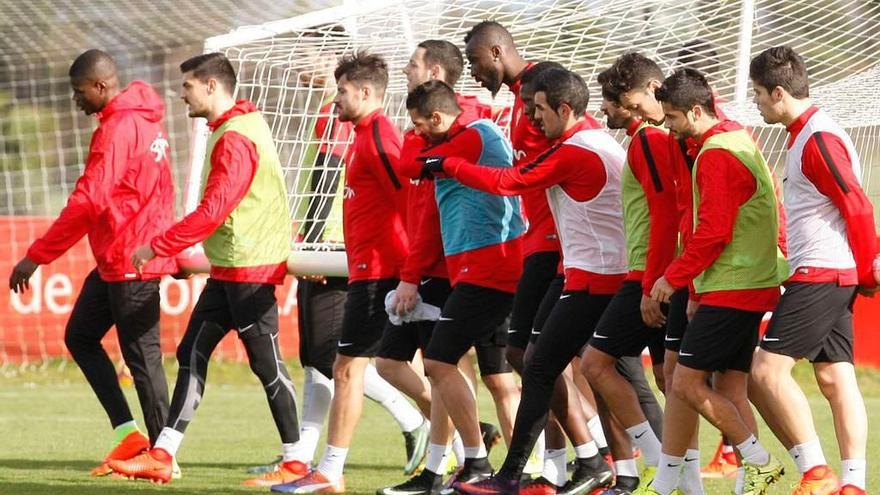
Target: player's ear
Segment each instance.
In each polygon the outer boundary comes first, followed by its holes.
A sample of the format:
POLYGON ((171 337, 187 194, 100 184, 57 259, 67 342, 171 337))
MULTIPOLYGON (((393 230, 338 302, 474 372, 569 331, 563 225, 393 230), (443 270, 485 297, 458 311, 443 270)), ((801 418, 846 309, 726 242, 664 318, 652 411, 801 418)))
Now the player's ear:
POLYGON ((216 91, 218 84, 217 80, 214 78, 209 78, 206 84, 207 88, 207 92, 208 94, 212 94, 216 91))
POLYGON ((439 111, 435 111, 431 113, 430 119, 431 125, 435 127, 439 127, 442 123, 442 116, 439 111))
POLYGON ((370 98, 370 97, 373 93, 373 88, 368 84, 363 84, 360 88, 360 93, 362 97, 363 100, 366 100, 370 98))
POLYGON ((785 98, 786 91, 780 86, 775 86, 770 94, 774 102, 778 102, 785 98))
POLYGON ((501 56, 502 52, 502 48, 498 45, 493 45, 490 50, 493 58, 493 61, 497 62, 501 56))

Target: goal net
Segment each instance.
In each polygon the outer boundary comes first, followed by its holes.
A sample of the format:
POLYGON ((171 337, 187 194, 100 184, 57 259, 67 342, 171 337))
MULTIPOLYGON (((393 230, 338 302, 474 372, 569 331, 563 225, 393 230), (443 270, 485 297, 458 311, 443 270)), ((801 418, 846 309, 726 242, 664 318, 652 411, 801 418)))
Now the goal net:
MULTIPOLYGON (((285 20, 243 28, 206 40, 205 50, 225 52, 239 72, 238 97, 252 100, 261 109, 273 130, 289 189, 289 202, 298 239, 293 248, 292 270, 329 274, 345 274, 345 260, 341 241, 340 188, 340 164, 322 159, 319 149, 347 146, 348 134, 336 135, 325 131, 333 126, 332 110, 327 104, 334 95, 333 66, 340 55, 362 47, 385 56, 391 75, 384 109, 402 130, 410 126, 404 107, 406 85, 402 70, 418 41, 442 37, 463 47, 463 38, 472 25, 487 19, 499 21, 511 31, 521 52, 529 61, 554 60, 579 73, 591 85, 590 109, 598 114, 600 99, 596 76, 624 52, 636 50, 658 61, 665 72, 686 64, 704 70, 718 91, 726 114, 752 128, 773 168, 782 163, 787 132, 780 126, 766 126, 753 106, 748 85, 748 61, 764 49, 783 44, 791 46, 806 58, 814 101, 829 112, 852 135, 863 163, 863 182, 874 201, 880 191, 871 173, 880 162, 878 135, 880 125, 880 36, 880 3, 861 0, 822 0, 810 2, 795 0, 665 0, 650 2, 637 0, 531 1, 410 0, 357 2, 285 20)), ((190 177, 199 178, 204 152, 206 128, 197 127, 190 177)), ((490 95, 474 83, 466 69, 456 90, 488 100, 490 95)), ((187 204, 191 209, 197 202, 198 182, 189 183, 187 204)), ((503 89, 492 103, 499 106, 512 104, 511 95, 503 89)))

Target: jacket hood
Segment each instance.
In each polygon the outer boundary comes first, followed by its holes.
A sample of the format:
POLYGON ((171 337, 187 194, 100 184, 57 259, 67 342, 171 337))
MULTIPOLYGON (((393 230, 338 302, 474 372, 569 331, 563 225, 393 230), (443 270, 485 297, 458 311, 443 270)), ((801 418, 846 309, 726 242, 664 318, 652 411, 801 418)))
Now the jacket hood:
POLYGON ((165 108, 164 101, 154 89, 148 84, 142 81, 134 81, 113 98, 108 103, 101 112, 97 115, 100 120, 104 119, 115 113, 125 111, 136 112, 140 114, 147 120, 153 122, 160 122, 164 116, 165 108))

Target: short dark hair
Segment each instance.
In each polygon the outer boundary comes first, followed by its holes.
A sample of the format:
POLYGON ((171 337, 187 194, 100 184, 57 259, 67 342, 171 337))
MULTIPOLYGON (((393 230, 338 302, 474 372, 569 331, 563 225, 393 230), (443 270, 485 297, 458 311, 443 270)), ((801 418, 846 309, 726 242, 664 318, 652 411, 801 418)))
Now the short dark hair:
POLYGON ((211 78, 215 79, 219 82, 231 93, 235 91, 237 83, 237 79, 235 71, 232 65, 226 56, 219 52, 197 55, 189 59, 180 64, 181 73, 193 72, 193 76, 203 82, 207 82, 211 78))
POLYGON ((806 68, 803 58, 791 48, 787 46, 780 46, 766 49, 750 62, 749 77, 756 83, 771 91, 777 87, 781 87, 795 98, 802 99, 809 97, 809 85, 806 68))
POLYGON ((436 64, 442 67, 446 74, 445 82, 453 87, 458 81, 463 71, 464 65, 463 57, 459 48, 449 41, 432 39, 423 41, 416 46, 425 50, 423 59, 427 64, 432 65, 436 64))
POLYGON ((589 89, 580 75, 565 69, 552 69, 543 73, 534 84, 534 92, 544 92, 549 106, 556 112, 562 103, 568 104, 576 116, 583 116, 589 102, 589 89))
POLYGON ((69 77, 72 79, 84 79, 92 77, 99 69, 110 70, 115 73, 116 71, 116 64, 112 57, 106 52, 96 49, 91 49, 84 52, 77 57, 71 65, 69 69, 69 77))
POLYGON ((423 117, 428 117, 434 112, 439 112, 451 115, 456 115, 462 111, 458 104, 456 95, 454 91, 449 85, 442 81, 436 80, 431 80, 420 85, 413 89, 408 95, 406 101, 406 106, 407 110, 414 110, 423 117))
POLYGON ((465 44, 469 44, 472 40, 489 41, 504 46, 514 46, 514 41, 512 35, 503 25, 496 21, 492 20, 484 20, 472 27, 466 34, 464 40, 465 44))
POLYGON ((630 52, 622 55, 614 62, 610 70, 610 77, 608 82, 619 95, 637 88, 643 88, 652 79, 662 81, 665 76, 657 63, 637 52, 630 52))
POLYGON ((619 103, 620 92, 614 83, 613 79, 616 73, 615 68, 611 66, 598 74, 597 81, 600 85, 603 98, 610 101, 619 103))
POLYGON ((339 61, 334 72, 334 76, 337 82, 344 76, 350 81, 359 84, 368 84, 372 86, 377 90, 379 95, 384 95, 388 82, 388 73, 387 64, 382 56, 377 54, 372 54, 365 50, 359 50, 345 55, 339 61))
POLYGON ((696 105, 702 106, 706 112, 713 116, 717 116, 715 109, 713 92, 705 76, 696 69, 683 68, 677 70, 663 81, 662 86, 655 91, 655 96, 658 101, 669 104, 677 110, 686 112, 690 110, 696 105))
POLYGON ((677 54, 676 59, 678 65, 683 68, 692 68, 700 71, 710 77, 714 78, 721 66, 717 52, 708 40, 697 38, 684 44, 677 54))
POLYGON ((552 61, 543 61, 534 65, 523 74, 520 80, 521 87, 527 85, 533 85, 542 74, 550 70, 565 70, 565 67, 560 63, 552 61))

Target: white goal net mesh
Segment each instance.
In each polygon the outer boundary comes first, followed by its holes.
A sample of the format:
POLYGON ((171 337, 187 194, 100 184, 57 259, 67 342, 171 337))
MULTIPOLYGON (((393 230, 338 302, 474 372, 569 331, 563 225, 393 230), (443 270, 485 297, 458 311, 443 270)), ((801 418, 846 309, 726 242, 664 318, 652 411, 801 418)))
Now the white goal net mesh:
MULTIPOLYGON (((487 19, 497 20, 511 31, 521 52, 529 61, 554 60, 579 73, 591 85, 591 110, 598 111, 600 100, 596 75, 623 53, 636 50, 658 61, 665 72, 687 63, 706 72, 719 92, 728 115, 753 128, 772 167, 781 164, 786 134, 781 126, 765 126, 751 102, 751 93, 736 100, 737 86, 744 96, 747 82, 747 60, 767 48, 786 43, 805 57, 809 69, 812 97, 851 133, 862 159, 865 184, 873 200, 880 191, 871 172, 880 162, 877 139, 880 128, 880 29, 880 3, 854 0, 804 2, 796 0, 756 0, 745 9, 742 0, 666 0, 650 2, 639 0, 536 1, 442 1, 412 0, 363 2, 259 26, 250 26, 207 40, 206 51, 223 51, 233 62, 239 74, 238 97, 250 99, 263 111, 273 130, 289 184, 289 200, 299 238, 294 250, 329 250, 341 248, 339 204, 339 164, 320 159, 317 150, 330 145, 345 146, 345 138, 314 130, 319 119, 333 119, 326 104, 334 94, 332 70, 339 55, 363 47, 386 57, 391 75, 385 110, 403 130, 409 126, 403 106, 407 86, 401 72, 417 42, 435 37, 450 40, 463 48, 463 38, 472 25, 487 19)), ((490 95, 474 83, 466 69, 457 90, 489 100, 490 95)), ((492 103, 507 106, 513 101, 504 89, 492 103)), ((328 274, 341 267, 327 265, 328 274)))

